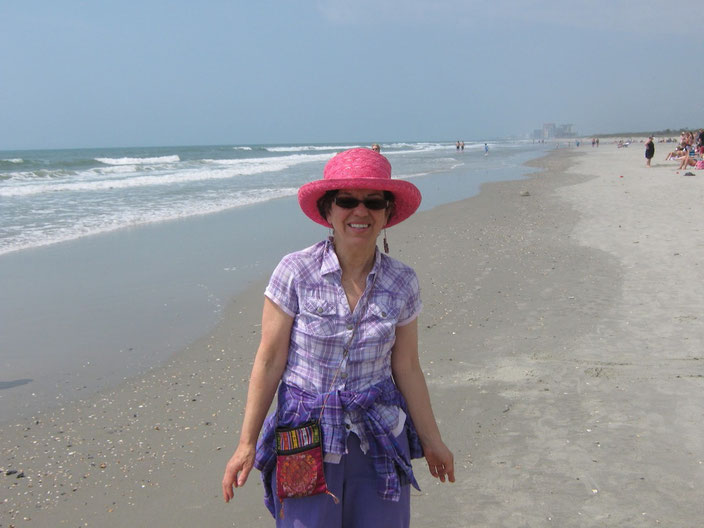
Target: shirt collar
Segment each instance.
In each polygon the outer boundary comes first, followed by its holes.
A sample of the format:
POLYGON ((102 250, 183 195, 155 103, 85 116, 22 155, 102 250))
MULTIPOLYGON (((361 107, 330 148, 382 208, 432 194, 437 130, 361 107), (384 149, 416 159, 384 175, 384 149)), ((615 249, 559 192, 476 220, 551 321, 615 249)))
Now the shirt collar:
POLYGON ((326 241, 324 246, 321 267, 321 274, 324 276, 328 274, 339 272, 341 273, 341 268, 336 254, 334 250, 333 240, 330 236, 326 241))

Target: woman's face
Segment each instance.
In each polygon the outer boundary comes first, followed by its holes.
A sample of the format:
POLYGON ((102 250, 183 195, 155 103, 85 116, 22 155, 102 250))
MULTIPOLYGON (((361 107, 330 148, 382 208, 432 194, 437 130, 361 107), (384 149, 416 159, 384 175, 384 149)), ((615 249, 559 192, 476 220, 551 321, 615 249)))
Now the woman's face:
MULTIPOLYGON (((347 243, 364 245, 376 242, 377 237, 386 224, 388 219, 389 209, 373 210, 366 207, 361 201, 356 207, 349 209, 341 207, 333 201, 327 220, 332 224, 336 240, 347 243)), ((364 189, 356 189, 352 190, 340 190, 335 198, 343 198, 348 197, 363 200, 371 198, 384 200, 384 195, 383 191, 364 189)))

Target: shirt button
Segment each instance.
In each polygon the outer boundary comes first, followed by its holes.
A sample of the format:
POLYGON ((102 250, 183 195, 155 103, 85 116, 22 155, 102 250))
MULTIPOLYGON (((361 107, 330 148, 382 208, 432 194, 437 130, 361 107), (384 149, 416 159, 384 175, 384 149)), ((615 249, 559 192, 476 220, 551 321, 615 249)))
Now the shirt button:
POLYGON ((350 331, 354 329, 354 326, 352 324, 348 324, 347 326, 347 330, 351 330, 350 331))
POLYGON ((347 423, 345 425, 346 429, 348 429, 348 431, 351 427, 351 425, 347 423))
POLYGON ((381 314, 383 318, 387 317, 387 313, 386 312, 382 312, 381 314))
POLYGON ((323 312, 323 308, 322 307, 318 307, 317 310, 318 313, 322 313, 323 312))
POLYGON ((346 372, 342 372, 340 375, 341 379, 347 379, 348 375, 346 372))

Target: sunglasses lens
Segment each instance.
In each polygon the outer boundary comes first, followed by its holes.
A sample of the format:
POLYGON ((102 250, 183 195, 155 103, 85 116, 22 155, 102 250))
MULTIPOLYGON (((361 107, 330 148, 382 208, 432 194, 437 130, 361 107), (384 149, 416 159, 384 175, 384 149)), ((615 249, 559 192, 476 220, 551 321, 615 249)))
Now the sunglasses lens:
POLYGON ((337 206, 346 209, 353 209, 357 207, 362 202, 368 210, 379 210, 386 209, 388 204, 387 200, 382 198, 370 198, 362 200, 352 197, 338 197, 334 199, 337 206))
POLYGON ((361 200, 351 197, 335 197, 335 203, 340 207, 346 209, 352 209, 358 206, 361 200))
POLYGON ((387 208, 387 203, 386 199, 376 198, 365 199, 363 203, 368 210, 381 210, 387 208))

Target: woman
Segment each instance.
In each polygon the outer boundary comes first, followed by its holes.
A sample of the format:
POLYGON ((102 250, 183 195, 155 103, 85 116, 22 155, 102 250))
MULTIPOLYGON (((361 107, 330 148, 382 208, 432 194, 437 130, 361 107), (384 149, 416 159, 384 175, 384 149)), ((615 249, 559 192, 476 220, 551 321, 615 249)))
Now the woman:
POLYGON ((421 307, 417 277, 411 268, 379 252, 375 244, 382 229, 397 224, 413 214, 421 202, 420 191, 410 182, 391 179, 391 166, 384 156, 363 147, 336 154, 325 167, 323 179, 303 185, 297 194, 302 211, 315 222, 333 229, 331 238, 283 258, 273 274, 265 293, 261 342, 253 365, 240 441, 225 470, 222 484, 225 501, 234 496, 233 488, 244 485, 253 466, 261 471, 265 490, 265 502, 279 526, 320 527, 352 526, 408 527, 410 520, 410 483, 417 487, 409 459, 424 456, 433 477, 454 482, 453 455, 443 442, 434 417, 418 356, 417 317, 421 307), (276 493, 276 459, 274 431, 277 426, 296 426, 319 417, 322 429, 325 477, 329 491, 339 499, 339 504, 325 494, 285 500, 285 516, 276 493), (278 409, 264 421, 278 386, 278 409))
POLYGON ((651 135, 645 143, 645 150, 646 166, 649 167, 651 166, 651 161, 653 157, 655 152, 655 148, 654 141, 651 135))

